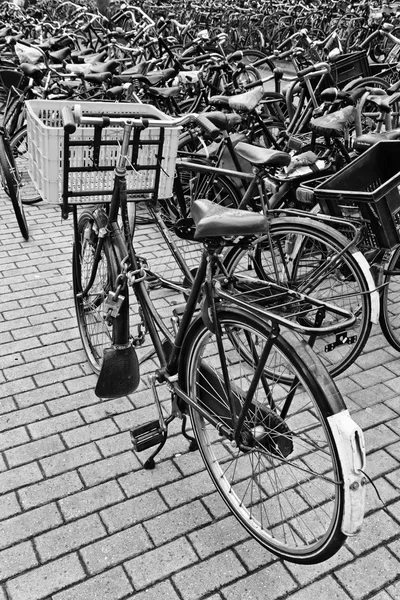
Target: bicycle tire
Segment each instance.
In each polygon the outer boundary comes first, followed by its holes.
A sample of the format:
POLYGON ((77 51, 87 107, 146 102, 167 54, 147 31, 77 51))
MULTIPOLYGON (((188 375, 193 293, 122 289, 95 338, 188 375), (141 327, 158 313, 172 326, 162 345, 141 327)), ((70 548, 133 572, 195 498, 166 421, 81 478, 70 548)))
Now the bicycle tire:
POLYGON ((0 135, 0 174, 3 187, 5 191, 11 200, 17 222, 21 233, 25 240, 29 240, 29 229, 24 210, 21 199, 20 187, 18 170, 15 163, 8 139, 5 138, 4 135, 0 135))
POLYGON ((26 126, 24 126, 11 137, 10 141, 10 145, 18 170, 20 179, 22 203, 26 205, 35 204, 43 199, 42 198, 36 189, 29 175, 28 170, 29 159, 28 154, 28 139, 26 126))
MULTIPOLYGON (((341 468, 336 445, 329 426, 328 417, 333 411, 338 391, 312 350, 291 333, 285 340, 280 334, 271 342, 271 326, 246 312, 224 307, 219 312, 219 322, 223 332, 224 351, 229 355, 228 376, 234 396, 234 403, 238 413, 249 390, 253 375, 268 341, 272 343, 268 359, 268 364, 256 386, 241 438, 243 444, 249 446, 248 450, 231 442, 220 429, 204 419, 194 407, 189 408, 193 430, 205 465, 218 491, 230 510, 244 528, 264 547, 285 560, 306 564, 321 562, 334 555, 346 539, 341 530, 344 502, 341 468), (242 355, 227 333, 232 330, 249 346, 252 362, 242 355), (292 386, 282 383, 279 376, 275 379, 267 375, 276 364, 290 378, 292 386), (300 452, 304 460, 300 466, 298 461, 300 452)), ((227 427, 232 422, 215 336, 201 321, 196 321, 188 332, 182 353, 181 377, 185 377, 186 390, 196 402, 225 420, 227 427)))
MULTIPOLYGON (((317 274, 324 261, 340 252, 347 245, 347 239, 338 232, 329 232, 329 228, 306 218, 290 217, 271 219, 270 226, 270 237, 266 236, 257 243, 250 254, 243 248, 233 247, 226 255, 224 265, 228 273, 239 275, 255 275, 262 281, 271 281, 305 293, 314 298, 329 302, 348 310, 357 316, 356 324, 344 331, 326 336, 317 336, 313 347, 332 378, 345 371, 359 356, 368 340, 372 324, 372 307, 368 284, 360 255, 356 250, 346 251, 339 262, 326 271, 310 285, 311 277, 317 274), (274 250, 271 254, 271 243, 274 250)), ((333 314, 323 324, 336 322, 333 314)), ((290 314, 283 314, 290 319, 290 314)))
POLYGON ((255 28, 250 30, 245 39, 244 43, 245 47, 254 48, 258 48, 260 49, 265 48, 265 39, 263 34, 260 29, 255 28))
POLYGON ((282 121, 273 119, 269 120, 268 116, 265 118, 268 119, 262 126, 256 125, 249 133, 249 141, 253 144, 257 146, 268 148, 274 147, 278 150, 284 150, 285 148, 287 139, 286 134, 286 128, 282 121))
POLYGON ((107 216, 101 207, 93 210, 84 210, 81 214, 78 221, 78 239, 74 239, 72 259, 73 288, 76 316, 83 347, 91 367, 96 374, 100 373, 104 350, 111 345, 112 335, 112 329, 104 318, 106 314, 105 302, 109 292, 112 288, 117 272, 116 262, 107 236, 104 240, 104 245, 97 270, 96 277, 86 298, 79 296, 89 282, 97 246, 99 242, 99 231, 107 224, 107 216))
POLYGON ((386 90, 390 87, 389 83, 384 79, 378 76, 369 76, 356 79, 349 82, 343 87, 343 91, 352 91, 357 88, 366 87, 377 87, 386 90))
POLYGON ((21 105, 21 99, 18 97, 11 101, 6 110, 3 117, 3 126, 7 131, 9 136, 11 137, 19 130, 23 127, 26 121, 25 116, 25 109, 23 105, 21 105))
POLYGON ((400 268, 400 247, 396 247, 385 269, 384 286, 381 294, 380 313, 380 326, 385 337, 392 347, 400 351, 400 268))
POLYGON ((359 50, 363 41, 364 41, 367 35, 365 28, 364 27, 355 28, 348 33, 346 40, 345 47, 345 52, 350 53, 359 50))

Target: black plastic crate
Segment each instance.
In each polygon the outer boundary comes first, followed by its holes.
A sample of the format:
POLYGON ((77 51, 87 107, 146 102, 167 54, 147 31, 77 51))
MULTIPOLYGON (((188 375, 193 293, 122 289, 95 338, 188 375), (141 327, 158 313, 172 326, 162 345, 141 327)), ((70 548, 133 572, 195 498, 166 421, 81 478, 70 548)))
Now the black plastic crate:
POLYGON ((315 198, 324 213, 353 220, 363 221, 369 241, 370 246, 381 248, 394 248, 400 241, 400 141, 381 141, 373 146, 353 162, 349 164, 315 188, 315 198))
POLYGON ((366 77, 371 75, 371 70, 366 51, 361 51, 355 52, 348 54, 340 55, 331 66, 331 75, 336 85, 343 87, 349 82, 360 77, 366 77))

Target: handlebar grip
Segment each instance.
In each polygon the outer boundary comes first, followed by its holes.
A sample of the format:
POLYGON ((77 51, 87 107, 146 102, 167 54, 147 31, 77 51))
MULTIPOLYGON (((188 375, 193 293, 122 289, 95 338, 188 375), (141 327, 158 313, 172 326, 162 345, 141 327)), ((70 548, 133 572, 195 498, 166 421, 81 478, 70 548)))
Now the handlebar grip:
POLYGON ((205 114, 199 114, 196 118, 196 122, 209 134, 212 139, 216 139, 219 135, 220 134, 220 130, 209 120, 205 114))
POLYGON ((63 107, 61 112, 64 131, 69 134, 75 133, 76 129, 76 125, 73 112, 69 106, 64 106, 66 107, 63 107))
POLYGON ((323 62, 321 63, 317 63, 298 71, 297 76, 301 77, 309 73, 311 73, 315 71, 317 72, 324 68, 329 69, 329 65, 327 63, 323 62))

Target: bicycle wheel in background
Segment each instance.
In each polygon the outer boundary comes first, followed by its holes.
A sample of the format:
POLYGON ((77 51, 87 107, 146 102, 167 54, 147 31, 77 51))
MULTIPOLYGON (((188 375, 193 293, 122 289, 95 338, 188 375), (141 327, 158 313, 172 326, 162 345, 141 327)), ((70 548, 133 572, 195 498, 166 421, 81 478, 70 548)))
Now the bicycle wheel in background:
MULTIPOLYGON (((238 277, 243 276, 258 277, 261 281, 274 282, 326 302, 329 302, 354 314, 357 318, 356 322, 345 330, 341 329, 335 334, 317 336, 313 348, 332 377, 344 372, 361 353, 368 339, 372 325, 371 318, 372 305, 366 275, 360 262, 362 258, 356 250, 345 251, 336 262, 331 261, 347 246, 348 240, 337 232, 329 233, 329 227, 303 218, 284 217, 270 220, 270 234, 258 241, 251 251, 241 248, 232 248, 225 258, 224 264, 228 272, 238 277)), ((327 326, 340 322, 341 317, 328 312, 321 325, 327 326)), ((297 309, 291 312, 296 313, 292 318, 289 310, 284 306, 282 310, 285 317, 296 319, 297 309)))
POLYGON ((27 205, 34 204, 41 201, 42 199, 38 193, 28 173, 28 164, 29 160, 28 155, 28 146, 27 129, 24 125, 10 140, 10 147, 16 164, 18 169, 20 182, 22 203, 27 205))
MULTIPOLYGON (((252 399, 238 443, 233 443, 224 429, 214 425, 190 406, 191 423, 206 467, 219 493, 236 518, 257 541, 270 551, 286 560, 304 564, 321 562, 334 554, 344 542, 345 536, 341 530, 344 506, 344 484, 336 444, 329 425, 329 417, 339 409, 335 399, 339 393, 315 354, 292 333, 286 340, 281 335, 271 336, 271 326, 247 312, 225 307, 219 311, 219 322, 234 407, 237 417, 249 392, 252 399)), ((224 422, 228 431, 233 427, 222 365, 215 335, 200 319, 189 330, 182 353, 181 376, 192 399, 224 422)))
POLYGON ((74 240, 72 261, 73 269, 73 286, 75 306, 79 330, 86 355, 94 372, 100 373, 104 350, 111 345, 112 329, 104 318, 106 313, 105 302, 109 292, 112 288, 112 283, 115 273, 113 272, 112 255, 105 247, 110 243, 105 239, 94 281, 86 297, 82 298, 80 295, 89 282, 99 240, 100 229, 106 225, 107 217, 100 207, 92 211, 88 210, 83 211, 79 218, 78 225, 78 238, 74 240))
POLYGON ((397 247, 393 253, 385 269, 384 287, 381 294, 380 317, 380 324, 384 335, 393 348, 400 352, 400 247, 397 247))
POLYGON ((24 239, 29 240, 29 230, 22 203, 21 196, 21 191, 18 171, 8 140, 2 135, 0 135, 0 174, 3 187, 5 191, 11 200, 19 228, 24 239))

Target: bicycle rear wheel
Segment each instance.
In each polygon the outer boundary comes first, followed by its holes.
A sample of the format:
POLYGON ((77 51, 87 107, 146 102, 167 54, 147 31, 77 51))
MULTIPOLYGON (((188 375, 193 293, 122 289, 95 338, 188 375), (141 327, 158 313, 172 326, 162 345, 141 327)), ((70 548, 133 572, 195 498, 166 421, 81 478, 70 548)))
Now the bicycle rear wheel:
POLYGON ((386 338, 393 348, 400 352, 400 246, 395 250, 385 270, 386 273, 384 281, 384 285, 381 297, 380 323, 382 331, 386 338))
MULTIPOLYGON (((304 564, 321 562, 334 554, 346 539, 341 529, 344 506, 342 473, 337 450, 328 419, 338 408, 336 402, 338 391, 312 350, 291 333, 287 338, 271 335, 271 326, 246 312, 226 307, 219 312, 219 321, 222 331, 222 341, 236 416, 240 411, 247 394, 252 393, 252 399, 238 443, 233 443, 220 427, 215 426, 190 406, 191 422, 205 465, 219 493, 236 518, 260 544, 285 560, 304 564), (253 376, 261 364, 262 373, 258 380, 253 376)), ((199 320, 189 331, 182 353, 181 374, 185 381, 187 392, 195 402, 223 420, 226 428, 231 429, 232 422, 222 365, 215 335, 199 320)))
MULTIPOLYGON (((255 276, 264 282, 272 282, 309 295, 316 299, 331 303, 355 314, 357 318, 355 324, 345 330, 340 329, 334 334, 317 336, 313 347, 324 365, 332 376, 340 374, 354 362, 363 349, 368 339, 372 324, 371 319, 371 299, 365 274, 360 264, 361 257, 354 250, 345 252, 337 261, 333 261, 347 244, 347 240, 336 231, 331 236, 327 227, 303 218, 285 218, 271 219, 270 234, 259 240, 251 252, 242 248, 233 248, 227 255, 224 263, 228 272, 238 276, 255 276)), ((323 325, 339 324, 341 318, 331 313, 326 313, 323 325)), ((290 318, 290 310, 283 307, 284 317, 290 318)))
POLYGON ((8 141, 3 135, 0 135, 0 174, 3 187, 5 191, 11 200, 19 228, 24 239, 29 240, 29 230, 22 203, 19 176, 18 170, 8 141))

